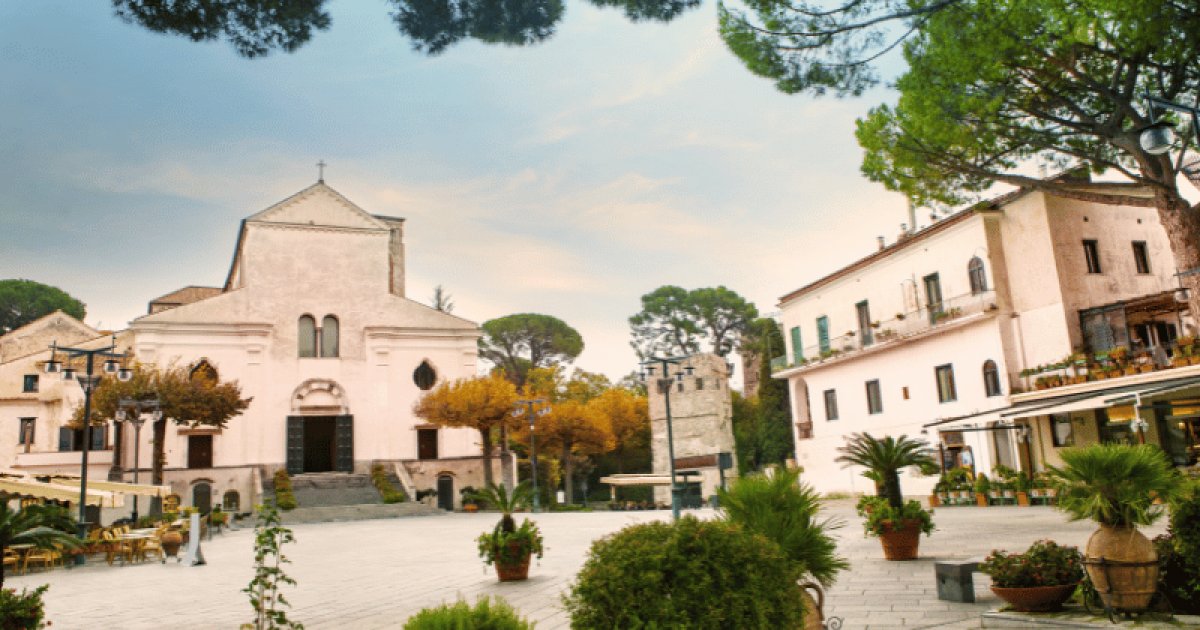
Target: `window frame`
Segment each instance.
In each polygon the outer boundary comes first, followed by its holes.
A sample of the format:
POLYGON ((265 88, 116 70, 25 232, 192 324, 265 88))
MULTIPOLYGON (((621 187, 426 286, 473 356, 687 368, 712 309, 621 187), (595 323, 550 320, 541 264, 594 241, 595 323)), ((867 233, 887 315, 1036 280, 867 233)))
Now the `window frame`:
POLYGON ((999 374, 998 366, 994 360, 987 359, 982 366, 985 394, 988 397, 1002 396, 1002 385, 999 374))
POLYGON ((823 355, 831 350, 831 341, 829 331, 829 319, 827 315, 823 315, 816 318, 816 323, 818 338, 818 344, 819 352, 823 355))
POLYGON ((823 390, 823 396, 825 408, 825 413, 826 421, 835 421, 839 420, 839 415, 837 401, 836 389, 830 389, 823 390))
POLYGON ((336 358, 340 356, 340 321, 336 315, 328 314, 322 318, 320 328, 318 329, 317 338, 319 342, 318 356, 325 358, 336 358))
POLYGON ((1147 241, 1131 241, 1131 247, 1132 247, 1136 273, 1140 275, 1147 275, 1152 274, 1147 241))
POLYGON ((987 280, 984 262, 979 256, 973 256, 968 263, 968 271, 970 291, 972 295, 979 295, 989 290, 987 280))
POLYGON ((18 417, 20 431, 17 444, 20 446, 28 446, 36 443, 36 417, 18 417), (26 427, 30 427, 27 433, 26 427))
POLYGON ((872 379, 865 382, 865 387, 868 415, 875 415, 883 413, 883 405, 881 388, 879 379, 872 379))
POLYGON ((935 381, 937 385, 938 399, 941 404, 953 402, 957 402, 957 390, 952 363, 935 366, 935 381), (945 384, 947 387, 943 386, 942 373, 948 374, 948 379, 945 384))
POLYGON ((22 393, 35 393, 39 392, 40 385, 39 381, 40 381, 38 374, 25 374, 23 377, 22 393))
POLYGON ((1084 250, 1085 263, 1088 274, 1103 274, 1103 268, 1101 263, 1097 239, 1083 239, 1082 243, 1084 250))
POLYGON ((297 320, 297 352, 299 358, 319 358, 320 338, 319 331, 315 317, 307 313, 300 316, 297 320), (306 337, 312 348, 307 351, 303 344, 306 337), (305 329, 306 319, 311 325, 311 329, 306 331, 305 329))
POLYGON ((797 364, 801 363, 804 359, 801 330, 799 326, 793 326, 790 330, 790 338, 792 345, 792 363, 797 364))

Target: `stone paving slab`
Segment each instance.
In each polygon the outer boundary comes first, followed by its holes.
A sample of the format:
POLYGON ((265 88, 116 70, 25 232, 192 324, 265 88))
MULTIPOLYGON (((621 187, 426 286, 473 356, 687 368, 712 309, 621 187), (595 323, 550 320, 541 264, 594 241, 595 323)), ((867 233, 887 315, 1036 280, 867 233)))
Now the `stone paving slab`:
MULTIPOLYGON (((419 609, 463 597, 471 601, 480 595, 502 596, 543 630, 569 628, 569 621, 558 600, 574 578, 592 541, 630 524, 669 518, 669 512, 595 512, 532 515, 546 535, 546 557, 532 566, 529 581, 499 584, 491 567, 485 568, 477 556, 474 538, 494 525, 497 515, 487 513, 293 525, 297 543, 284 548, 292 563, 284 568, 299 584, 284 591, 293 606, 288 615, 313 630, 328 628, 395 628, 419 609)), ((864 537, 850 501, 830 503, 828 512, 847 521, 838 533, 839 549, 853 565, 828 592, 826 613, 843 617, 846 629, 883 628, 979 628, 982 614, 1002 603, 989 591, 987 576, 975 574, 976 604, 953 603, 937 600, 933 566, 934 560, 983 556, 995 547, 1018 550, 1041 538, 1082 546, 1093 528, 1089 523, 1067 523, 1062 515, 1046 507, 942 508, 935 515, 938 531, 921 541, 920 559, 907 562, 884 562, 878 540, 864 537)), ((50 582, 46 608, 54 629, 234 628, 250 619, 248 598, 241 591, 252 577, 252 530, 244 529, 217 535, 203 546, 208 565, 192 568, 173 562, 110 567, 95 559, 85 567, 7 577, 5 586, 18 588, 50 582)), ((714 517, 712 510, 688 511, 706 519, 714 517)), ((1151 537, 1163 528, 1149 529, 1151 537)))

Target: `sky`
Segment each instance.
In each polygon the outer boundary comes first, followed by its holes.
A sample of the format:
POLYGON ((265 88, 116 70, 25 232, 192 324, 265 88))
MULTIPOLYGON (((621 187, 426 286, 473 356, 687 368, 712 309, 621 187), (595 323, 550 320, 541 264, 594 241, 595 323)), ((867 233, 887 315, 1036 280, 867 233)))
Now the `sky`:
POLYGON ((456 314, 477 322, 517 312, 550 313, 581 331, 586 348, 574 365, 617 378, 637 368, 626 319, 640 310, 640 296, 668 283, 691 288, 726 285, 770 314, 780 296, 874 250, 878 234, 892 242, 906 218, 905 199, 862 177, 853 121, 892 95, 881 89, 854 100, 785 95, 744 68, 719 39, 712 0, 668 24, 628 22, 619 12, 569 0, 555 36, 540 45, 510 48, 466 41, 433 58, 412 50, 411 42, 395 30, 383 2, 335 0, 326 5, 334 24, 296 52, 245 60, 224 42, 196 43, 122 23, 105 2, 0 2, 0 278, 26 278, 60 287, 86 303, 90 325, 117 330, 146 311, 148 301, 183 286, 223 284, 240 220, 316 182, 318 160, 326 161, 325 181, 369 213, 405 217, 408 297, 428 304, 438 283, 452 295, 456 314))

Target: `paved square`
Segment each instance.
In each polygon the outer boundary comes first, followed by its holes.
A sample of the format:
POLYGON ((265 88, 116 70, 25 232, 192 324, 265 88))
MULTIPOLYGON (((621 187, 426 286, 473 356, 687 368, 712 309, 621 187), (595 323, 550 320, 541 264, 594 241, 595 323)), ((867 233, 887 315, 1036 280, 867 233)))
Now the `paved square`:
MULTIPOLYGON (((449 514, 441 516, 292 526, 298 541, 284 550, 293 563, 285 568, 299 583, 284 592, 293 605, 289 616, 311 628, 397 628, 416 610, 461 596, 472 601, 479 595, 500 595, 544 630, 570 626, 558 600, 579 569, 592 540, 632 523, 669 518, 669 512, 602 512, 541 514, 534 517, 546 535, 546 557, 532 566, 528 582, 501 585, 476 556, 474 538, 497 522, 496 514, 449 514)), ((1068 523, 1060 513, 1045 507, 938 508, 934 517, 939 530, 921 540, 921 558, 910 562, 885 562, 876 539, 864 538, 851 501, 830 502, 827 512, 847 521, 839 533, 839 549, 853 564, 830 591, 826 612, 845 618, 845 628, 975 628, 981 612, 999 605, 987 587, 988 577, 976 574, 976 604, 959 604, 937 600, 933 566, 935 559, 981 557, 993 548, 1022 549, 1038 538, 1048 538, 1082 547, 1093 527, 1089 522, 1068 523)), ((248 600, 241 591, 252 575, 252 529, 219 534, 203 546, 208 565, 190 568, 173 562, 109 567, 99 559, 82 568, 7 577, 6 586, 20 588, 50 582, 46 608, 54 629, 235 628, 251 618, 248 600)), ((712 510, 688 512, 711 519, 712 510)), ((1146 532, 1152 536, 1164 530, 1161 524, 1146 532)))

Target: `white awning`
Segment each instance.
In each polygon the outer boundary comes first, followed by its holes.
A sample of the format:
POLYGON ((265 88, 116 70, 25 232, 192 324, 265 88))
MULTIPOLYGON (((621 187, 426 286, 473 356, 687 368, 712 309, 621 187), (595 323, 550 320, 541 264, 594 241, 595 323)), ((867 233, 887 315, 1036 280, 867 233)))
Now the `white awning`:
MULTIPOLYGON (((170 486, 162 485, 134 484, 130 483, 88 480, 88 490, 96 490, 128 495, 137 495, 155 497, 163 497, 171 493, 170 486)), ((69 486, 78 489, 81 481, 77 475, 66 475, 56 474, 51 476, 51 482, 57 485, 69 486)))
MULTIPOLYGON (((78 488, 34 481, 6 478, 0 480, 0 493, 23 498, 32 498, 67 502, 77 504, 80 497, 78 488)), ((114 493, 89 489, 87 493, 87 504, 108 507, 120 507, 122 503, 118 495, 114 493)))
MULTIPOLYGON (((670 474, 618 474, 600 478, 600 482, 606 484, 616 486, 640 486, 644 485, 655 486, 667 486, 671 485, 670 474)), ((695 473, 688 473, 680 472, 675 476, 686 482, 689 478, 693 479, 697 479, 702 476, 695 473)))

